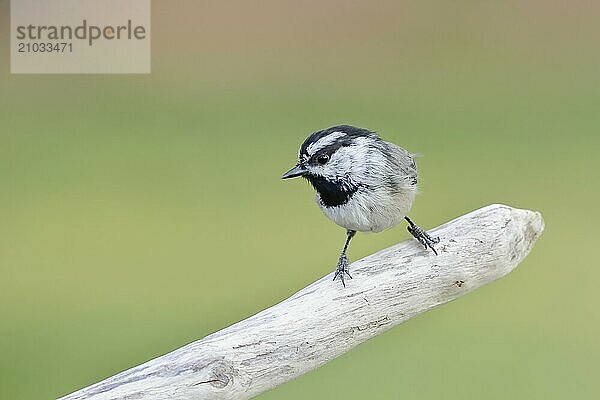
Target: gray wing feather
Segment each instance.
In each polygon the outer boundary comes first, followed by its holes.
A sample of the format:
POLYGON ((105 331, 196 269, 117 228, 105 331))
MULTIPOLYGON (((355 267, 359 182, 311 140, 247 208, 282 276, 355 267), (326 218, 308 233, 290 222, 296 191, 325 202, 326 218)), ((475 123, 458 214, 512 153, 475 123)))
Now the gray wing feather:
POLYGON ((395 184, 404 187, 416 186, 417 182, 417 170, 414 155, 393 143, 388 142, 384 142, 386 149, 385 153, 390 163, 390 167, 394 170, 389 175, 394 180, 395 184))

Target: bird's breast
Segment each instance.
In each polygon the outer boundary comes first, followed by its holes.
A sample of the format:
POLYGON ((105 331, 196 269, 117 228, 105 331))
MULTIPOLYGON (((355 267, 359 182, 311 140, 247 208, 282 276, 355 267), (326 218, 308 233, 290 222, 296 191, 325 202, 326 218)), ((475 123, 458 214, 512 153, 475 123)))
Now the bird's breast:
POLYGON ((316 201, 323 213, 336 224, 348 229, 363 232, 379 232, 392 227, 398 224, 410 210, 416 194, 416 188, 408 188, 392 192, 383 189, 377 190, 363 188, 359 188, 342 204, 330 206, 324 202, 320 192, 317 192, 316 201))

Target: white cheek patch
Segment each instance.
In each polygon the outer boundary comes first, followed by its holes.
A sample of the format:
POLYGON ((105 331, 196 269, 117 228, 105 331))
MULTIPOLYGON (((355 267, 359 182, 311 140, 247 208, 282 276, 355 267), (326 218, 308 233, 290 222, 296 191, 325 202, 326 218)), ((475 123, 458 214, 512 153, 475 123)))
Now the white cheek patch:
POLYGON ((319 176, 324 177, 330 180, 337 180, 341 178, 347 178, 353 176, 363 176, 364 170, 367 166, 365 161, 373 157, 372 150, 369 146, 369 141, 359 138, 354 140, 354 144, 347 146, 338 148, 332 155, 330 161, 324 165, 316 165, 307 167, 313 174, 319 176))
POLYGON ((333 154, 331 159, 328 165, 330 167, 332 175, 339 176, 344 176, 348 174, 352 171, 352 167, 354 163, 354 157, 352 151, 350 147, 342 147, 333 154))
POLYGON ((326 147, 334 143, 338 139, 347 135, 343 132, 336 131, 322 138, 315 142, 310 144, 307 148, 307 152, 310 156, 314 154, 321 149, 326 147))
POLYGON ((369 145, 369 141, 362 138, 357 138, 351 146, 343 147, 339 149, 333 154, 331 162, 336 168, 339 175, 345 175, 351 173, 357 174, 358 173, 362 173, 364 168, 366 167, 366 161, 373 157, 371 148, 369 145))

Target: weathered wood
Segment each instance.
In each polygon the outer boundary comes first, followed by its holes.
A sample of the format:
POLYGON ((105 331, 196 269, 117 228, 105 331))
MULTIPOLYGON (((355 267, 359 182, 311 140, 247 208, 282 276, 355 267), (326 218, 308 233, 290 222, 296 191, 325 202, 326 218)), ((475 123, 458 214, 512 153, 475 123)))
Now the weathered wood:
POLYGON ((378 252, 352 264, 350 269, 354 279, 348 280, 346 289, 337 281, 332 283, 332 273, 303 289, 284 301, 240 322, 172 352, 130 369, 66 396, 62 400, 97 399, 246 399, 277 386, 321 365, 346 352, 355 346, 412 317, 467 293, 510 272, 529 252, 545 226, 540 213, 501 205, 492 205, 467 214, 430 231, 432 235, 441 237, 437 257, 412 239, 378 252))

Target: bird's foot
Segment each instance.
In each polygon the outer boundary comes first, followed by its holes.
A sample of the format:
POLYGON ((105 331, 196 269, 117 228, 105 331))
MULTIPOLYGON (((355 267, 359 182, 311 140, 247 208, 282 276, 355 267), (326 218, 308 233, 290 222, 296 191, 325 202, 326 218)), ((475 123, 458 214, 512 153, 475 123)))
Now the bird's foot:
POLYGON ((345 287, 345 275, 346 275, 351 279, 353 278, 352 277, 349 272, 349 261, 346 255, 347 254, 342 254, 339 259, 333 280, 334 281, 339 277, 344 287, 345 287))
POLYGON ((421 228, 410 221, 407 229, 415 239, 416 239, 423 245, 425 249, 430 248, 437 256, 438 254, 433 245, 434 245, 440 242, 440 238, 438 237, 433 238, 425 231, 421 228))

